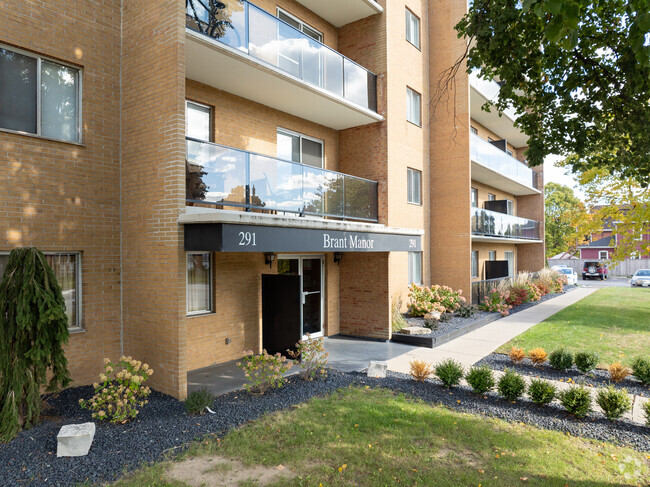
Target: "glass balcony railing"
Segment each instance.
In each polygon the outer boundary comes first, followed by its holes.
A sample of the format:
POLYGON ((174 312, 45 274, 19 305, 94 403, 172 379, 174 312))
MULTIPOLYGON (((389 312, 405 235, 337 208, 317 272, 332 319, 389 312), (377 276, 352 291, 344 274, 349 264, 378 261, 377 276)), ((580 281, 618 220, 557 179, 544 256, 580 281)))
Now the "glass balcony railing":
POLYGON ((242 207, 248 210, 265 210, 374 222, 378 222, 378 191, 376 182, 323 169, 192 139, 187 137, 186 184, 186 202, 203 203, 222 206, 242 207))
POLYGON ((377 112, 376 82, 377 76, 339 53, 310 37, 251 3, 239 0, 224 1, 227 7, 211 12, 209 0, 186 0, 186 26, 190 28, 298 78, 311 85, 316 86, 367 109, 377 112))
POLYGON ((474 134, 470 134, 470 154, 472 160, 498 173, 529 187, 537 188, 538 182, 537 174, 529 167, 495 146, 474 134))
POLYGON ((479 235, 495 237, 540 240, 540 222, 480 208, 471 207, 471 230, 473 235, 479 235))

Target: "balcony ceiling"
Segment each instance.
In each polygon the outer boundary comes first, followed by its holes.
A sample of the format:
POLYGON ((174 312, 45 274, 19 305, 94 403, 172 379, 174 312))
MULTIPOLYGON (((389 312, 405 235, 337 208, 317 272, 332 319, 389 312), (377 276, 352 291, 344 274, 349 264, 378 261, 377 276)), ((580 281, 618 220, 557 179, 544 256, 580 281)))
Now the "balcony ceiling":
POLYGON ((297 2, 303 5, 336 27, 340 27, 363 18, 383 12, 383 8, 379 4, 372 0, 297 0, 297 2))
POLYGON ((472 159, 471 170, 471 179, 516 196, 540 194, 541 192, 533 187, 527 186, 503 174, 497 172, 473 160, 472 159))
POLYGON ((310 121, 338 130, 374 123, 383 120, 383 116, 308 84, 271 66, 264 64, 245 54, 193 31, 186 29, 186 77, 233 94, 310 121))
POLYGON ((508 244, 538 244, 543 243, 543 240, 527 239, 504 237, 494 237, 479 235, 472 235, 471 239, 473 243, 474 242, 482 242, 493 243, 500 242, 508 244))

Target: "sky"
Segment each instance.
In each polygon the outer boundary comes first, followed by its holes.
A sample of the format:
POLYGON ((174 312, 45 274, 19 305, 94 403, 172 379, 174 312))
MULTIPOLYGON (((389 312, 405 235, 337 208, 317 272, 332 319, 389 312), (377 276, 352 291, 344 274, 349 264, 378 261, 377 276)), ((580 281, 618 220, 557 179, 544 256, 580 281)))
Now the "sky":
POLYGON ((551 155, 546 158, 544 162, 544 183, 553 182, 574 188, 574 194, 583 201, 585 201, 585 195, 580 189, 574 177, 569 174, 565 174, 566 170, 565 168, 559 168, 554 166, 555 162, 562 160, 563 157, 551 155))

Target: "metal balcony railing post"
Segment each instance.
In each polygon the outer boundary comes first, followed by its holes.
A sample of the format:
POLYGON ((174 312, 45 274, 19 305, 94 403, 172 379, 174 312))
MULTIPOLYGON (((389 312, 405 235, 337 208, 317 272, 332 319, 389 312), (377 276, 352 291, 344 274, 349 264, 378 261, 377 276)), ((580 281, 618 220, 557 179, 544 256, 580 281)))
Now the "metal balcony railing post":
POLYGON ((250 154, 246 153, 245 161, 246 169, 246 178, 245 197, 246 211, 251 211, 251 181, 250 158, 250 154))

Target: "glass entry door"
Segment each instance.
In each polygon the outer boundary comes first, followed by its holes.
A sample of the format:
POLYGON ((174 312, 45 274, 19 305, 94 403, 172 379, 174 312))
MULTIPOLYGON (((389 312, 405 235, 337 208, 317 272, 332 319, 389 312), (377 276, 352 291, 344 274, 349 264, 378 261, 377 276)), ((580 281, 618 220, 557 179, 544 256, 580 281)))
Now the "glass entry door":
POLYGON ((323 282, 323 258, 310 256, 300 257, 287 256, 278 258, 278 274, 291 275, 299 275, 301 278, 301 296, 302 308, 301 318, 302 328, 301 333, 304 337, 308 332, 311 336, 322 336, 322 330, 324 303, 323 282))

